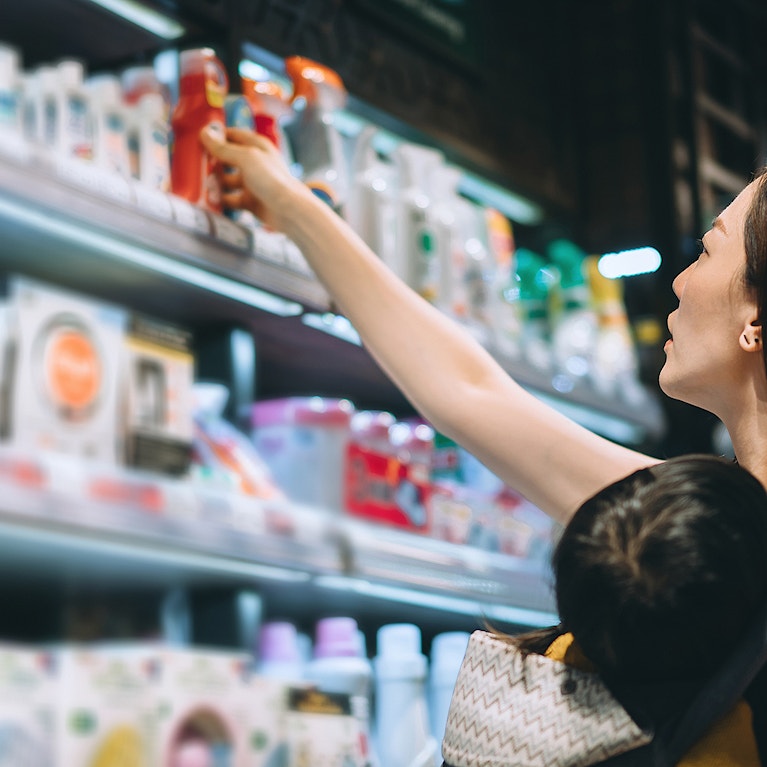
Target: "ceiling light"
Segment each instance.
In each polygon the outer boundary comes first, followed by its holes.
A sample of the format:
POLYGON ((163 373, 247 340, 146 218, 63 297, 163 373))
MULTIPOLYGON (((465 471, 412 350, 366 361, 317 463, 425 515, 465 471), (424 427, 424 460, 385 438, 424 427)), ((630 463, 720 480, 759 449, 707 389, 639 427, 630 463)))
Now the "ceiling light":
POLYGON ((132 0, 89 0, 94 4, 99 6, 142 28, 159 37, 169 40, 174 40, 183 36, 186 31, 185 27, 169 17, 132 0))

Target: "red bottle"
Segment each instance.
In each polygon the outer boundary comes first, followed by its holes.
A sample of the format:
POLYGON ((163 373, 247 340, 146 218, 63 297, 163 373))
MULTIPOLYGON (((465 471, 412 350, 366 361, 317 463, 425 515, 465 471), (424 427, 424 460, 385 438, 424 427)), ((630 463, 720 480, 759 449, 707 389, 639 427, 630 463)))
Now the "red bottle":
POLYGON ((184 50, 180 56, 179 98, 171 119, 174 141, 171 165, 171 185, 173 193, 211 211, 221 212, 222 208, 220 185, 215 173, 216 162, 204 149, 199 138, 200 131, 206 126, 212 125, 224 132, 225 126, 224 102, 228 91, 228 79, 223 65, 211 48, 184 50))

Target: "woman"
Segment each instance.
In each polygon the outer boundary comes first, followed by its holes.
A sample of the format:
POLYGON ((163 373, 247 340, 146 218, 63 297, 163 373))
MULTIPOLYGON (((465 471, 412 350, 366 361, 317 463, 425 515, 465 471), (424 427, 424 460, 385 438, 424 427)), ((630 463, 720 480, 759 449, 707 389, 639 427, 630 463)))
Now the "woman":
MULTIPOLYGON (((215 132, 203 132, 202 140, 209 152, 236 171, 222 176, 226 206, 249 209, 267 225, 285 233, 295 242, 380 365, 421 414, 439 430, 459 442, 500 477, 557 520, 565 524, 577 507, 598 489, 658 459, 621 447, 569 421, 517 385, 492 357, 463 330, 401 282, 341 219, 291 175, 271 142, 246 130, 229 129, 225 138, 215 132)), ((705 234, 700 258, 674 279, 673 288, 680 306, 669 318, 671 337, 665 348, 667 359, 660 376, 661 388, 670 396, 711 411, 723 421, 731 436, 738 461, 767 485, 767 383, 760 320, 767 290, 767 189, 762 176, 748 185, 705 234)))
MULTIPOLYGON (((561 523, 566 524, 577 508, 600 489, 659 460, 612 443, 573 423, 526 392, 467 333, 401 282, 347 225, 290 173, 270 141, 247 131, 228 128, 226 135, 205 130, 200 139, 211 154, 235 171, 222 176, 225 206, 251 210, 265 224, 288 235, 298 246, 379 364, 415 407, 434 427, 464 446, 496 474, 561 523)), ((767 368, 761 323, 767 301, 767 176, 760 176, 750 183, 720 215, 703 238, 700 258, 677 276, 672 285, 680 305, 669 317, 670 338, 665 347, 666 359, 659 382, 665 394, 712 412, 721 419, 730 434, 738 461, 767 487, 767 368)), ((755 730, 767 733, 767 721, 762 721, 755 730)))

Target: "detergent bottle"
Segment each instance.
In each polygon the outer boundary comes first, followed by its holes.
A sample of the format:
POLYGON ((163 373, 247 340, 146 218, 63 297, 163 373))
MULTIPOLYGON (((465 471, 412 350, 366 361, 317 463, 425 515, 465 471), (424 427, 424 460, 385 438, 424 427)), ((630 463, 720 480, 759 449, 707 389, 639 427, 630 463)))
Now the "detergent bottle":
POLYGON ((402 253, 397 247, 396 236, 396 203, 397 181, 396 170, 393 164, 382 159, 375 147, 375 140, 379 132, 374 126, 365 126, 356 138, 352 158, 352 184, 346 211, 348 222, 367 244, 396 273, 404 277, 405 269, 402 253))
POLYGON ((404 259, 404 279, 413 289, 430 302, 437 304, 439 300, 440 262, 431 191, 431 181, 435 170, 445 161, 440 151, 424 146, 404 142, 394 149, 393 158, 398 170, 400 189, 397 199, 398 204, 397 225, 397 247, 404 259))
POLYGON ((286 71, 292 82, 294 90, 291 103, 297 114, 287 129, 292 142, 296 161, 302 168, 301 177, 317 195, 324 199, 338 212, 343 213, 348 197, 348 169, 341 135, 334 124, 333 113, 345 105, 347 93, 339 75, 328 67, 300 56, 292 56, 285 60, 286 71))
POLYGON ((598 331, 594 350, 591 377, 596 390, 601 394, 622 399, 629 404, 638 405, 643 401, 645 394, 640 382, 638 356, 623 298, 623 286, 621 280, 607 278, 598 271, 598 256, 589 256, 586 260, 586 268, 593 304, 598 320, 598 331))
POLYGON ((584 268, 585 253, 572 242, 561 238, 550 243, 547 249, 549 257, 558 270, 560 275, 559 292, 559 305, 553 313, 552 332, 552 345, 555 363, 562 372, 576 378, 588 377, 592 371, 592 359, 597 337, 597 317, 591 306, 588 285, 584 268))
POLYGON ((552 366, 551 335, 548 314, 548 298, 552 282, 551 274, 547 272, 545 262, 542 256, 526 248, 520 248, 516 251, 514 277, 518 287, 518 297, 522 321, 521 350, 524 359, 533 367, 542 371, 549 371, 552 366))
POLYGON ((224 104, 228 89, 228 79, 223 65, 210 47, 183 51, 180 56, 179 98, 171 119, 174 141, 171 163, 171 189, 173 193, 213 212, 221 212, 222 206, 220 184, 215 173, 216 162, 204 149, 199 138, 200 131, 207 126, 214 127, 223 133, 225 126, 224 104))

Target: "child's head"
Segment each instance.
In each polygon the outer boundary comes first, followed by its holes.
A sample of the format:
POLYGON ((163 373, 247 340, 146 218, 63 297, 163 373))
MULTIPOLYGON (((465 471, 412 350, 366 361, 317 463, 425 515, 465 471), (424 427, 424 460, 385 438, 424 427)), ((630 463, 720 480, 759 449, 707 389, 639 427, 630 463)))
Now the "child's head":
POLYGON ((605 677, 618 681, 649 681, 693 678, 709 672, 723 661, 759 606, 767 599, 767 494, 758 480, 737 465, 712 456, 689 456, 670 460, 641 470, 605 488, 583 504, 564 531, 553 556, 557 601, 563 628, 572 632, 581 649, 605 677))

